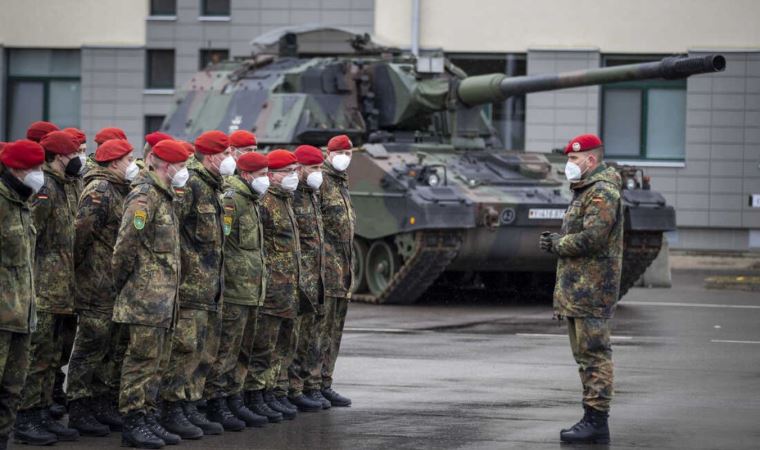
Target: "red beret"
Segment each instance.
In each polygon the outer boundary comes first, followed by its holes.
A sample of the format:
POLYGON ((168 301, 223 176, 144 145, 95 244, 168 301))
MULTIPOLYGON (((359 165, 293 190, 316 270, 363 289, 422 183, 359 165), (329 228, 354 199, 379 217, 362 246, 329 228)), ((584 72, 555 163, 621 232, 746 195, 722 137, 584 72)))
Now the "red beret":
POLYGON ((164 140, 173 140, 173 137, 165 133, 159 132, 154 132, 145 136, 145 141, 152 147, 158 143, 164 140))
POLYGON ((595 149, 601 147, 603 144, 599 137, 593 134, 586 134, 575 137, 571 140, 566 147, 564 151, 566 155, 572 152, 583 152, 595 149))
POLYGON ((268 167, 268 160, 267 156, 254 152, 246 152, 238 158, 237 163, 237 168, 241 171, 250 172, 254 172, 268 167))
POLYGON ((220 153, 226 150, 229 146, 229 139, 227 135, 221 131, 217 130, 211 130, 203 133, 195 140, 195 147, 197 151, 205 155, 211 155, 220 153))
POLYGON ((71 136, 75 141, 80 146, 86 142, 86 137, 85 133, 76 128, 70 127, 62 130, 71 136))
POLYGON ((177 141, 180 142, 185 150, 187 151, 188 155, 192 155, 195 153, 195 149, 193 145, 189 142, 182 140, 177 141))
POLYGON ((297 147, 294 153, 299 163, 303 165, 313 165, 322 164, 324 161, 324 157, 321 150, 313 146, 309 145, 302 145, 297 147))
POLYGON ((125 133, 122 129, 114 127, 107 127, 102 129, 96 134, 95 138, 95 142, 100 145, 109 140, 116 139, 126 140, 127 138, 125 133))
POLYGON ((327 148, 329 152, 330 151, 350 150, 353 148, 353 144, 347 135, 339 135, 335 136, 329 140, 327 148))
POLYGON ((255 135, 251 132, 246 130, 238 130, 230 134, 229 139, 229 145, 233 147, 239 148, 252 146, 256 146, 257 144, 255 135))
POLYGON ((48 133, 52 131, 58 131, 59 127, 52 123, 44 121, 38 121, 31 124, 28 129, 26 135, 27 139, 31 140, 35 142, 40 142, 44 136, 48 133))
POLYGON ((0 162, 4 165, 10 168, 24 170, 40 166, 44 161, 44 150, 40 144, 26 139, 22 139, 5 145, 0 153, 0 162))
POLYGON ((95 156, 95 160, 98 162, 106 162, 118 159, 124 156, 133 150, 132 145, 127 140, 117 139, 112 139, 105 142, 96 149, 95 156))
POLYGON ((267 154, 268 168, 271 169, 280 169, 284 167, 288 166, 292 164, 296 164, 298 161, 295 155, 290 151, 281 149, 277 149, 267 154))
POLYGON ((182 145, 182 144, 172 139, 164 139, 153 146, 152 150, 155 155, 162 160, 171 163, 177 163, 186 161, 190 156, 182 145))
POLYGON ((79 145, 70 134, 63 131, 52 131, 43 138, 40 143, 46 152, 64 155, 79 152, 79 145))

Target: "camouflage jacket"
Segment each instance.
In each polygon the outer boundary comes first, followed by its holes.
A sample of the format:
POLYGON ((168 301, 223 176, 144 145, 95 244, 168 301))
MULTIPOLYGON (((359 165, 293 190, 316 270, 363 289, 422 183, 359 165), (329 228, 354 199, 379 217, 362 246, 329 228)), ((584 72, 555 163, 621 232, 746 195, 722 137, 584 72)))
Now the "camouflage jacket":
POLYGON ((177 215, 181 225, 181 281, 179 293, 181 307, 186 308, 215 311, 220 307, 223 284, 223 246, 222 209, 221 200, 223 180, 221 176, 213 175, 200 165, 194 165, 189 169, 190 177, 175 205, 177 215))
POLYGON ((348 188, 348 173, 336 171, 326 160, 323 166, 324 179, 320 189, 321 203, 321 211, 324 225, 325 269, 325 295, 335 297, 350 298, 350 293, 353 282, 352 263, 353 257, 353 242, 356 219, 348 188))
POLYGON ((81 182, 80 178, 70 178, 52 169, 49 165, 44 164, 45 184, 35 196, 32 205, 32 211, 37 234, 35 254, 35 282, 37 293, 37 310, 59 314, 74 314, 74 286, 75 282, 74 259, 74 225, 81 182))
POLYGON ((224 210, 224 232, 226 236, 224 247, 224 302, 233 304, 249 306, 262 306, 266 292, 266 281, 263 231, 258 194, 250 188, 248 183, 236 176, 230 176, 225 179, 224 210))
POLYGON ((130 187, 127 181, 105 168, 94 164, 84 177, 85 186, 79 200, 79 204, 75 224, 75 234, 74 257, 76 280, 76 309, 92 311, 108 315, 112 314, 115 295, 111 262, 114 246, 122 219, 124 198, 129 193, 130 187))
POLYGON ((621 178, 615 169, 601 165, 585 179, 571 185, 574 197, 565 214, 562 226, 561 237, 554 242, 551 250, 559 256, 557 267, 557 280, 554 293, 554 310, 556 315, 563 317, 581 317, 612 318, 618 298, 622 264, 623 242, 623 223, 621 193, 621 178))
POLYGON ((294 193, 293 207, 299 231, 301 258, 300 287, 302 299, 300 303, 300 312, 321 312, 324 301, 323 297, 325 272, 324 267, 325 254, 324 249, 324 231, 320 206, 320 200, 317 192, 305 183, 299 183, 298 189, 294 193))
POLYGON ((114 249, 112 263, 116 296, 113 313, 114 322, 169 328, 173 326, 178 310, 178 293, 180 270, 180 248, 179 223, 172 204, 174 199, 173 191, 158 180, 154 172, 148 171, 133 182, 133 188, 125 200, 122 220, 114 249))
POLYGON ((29 196, 33 193, 8 171, 0 169, 4 173, 0 174, 0 284, 2 288, 0 295, 0 330, 26 334, 35 329, 36 322, 35 305, 35 293, 33 263, 36 234, 28 201, 22 192, 29 196))
POLYGON ((298 229, 292 205, 293 194, 285 191, 280 187, 272 185, 262 200, 260 209, 264 235, 264 247, 267 265, 267 287, 265 301, 261 311, 267 314, 287 318, 296 318, 299 296, 300 258, 300 249, 298 229))

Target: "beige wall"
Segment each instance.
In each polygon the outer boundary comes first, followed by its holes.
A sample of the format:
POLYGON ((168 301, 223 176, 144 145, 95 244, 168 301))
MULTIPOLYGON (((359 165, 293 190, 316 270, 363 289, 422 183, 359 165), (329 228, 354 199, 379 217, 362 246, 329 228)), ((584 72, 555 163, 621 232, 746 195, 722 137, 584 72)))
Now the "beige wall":
MULTIPOLYGON (((760 48, 760 0, 420 0, 420 47, 425 48, 443 48, 448 51, 477 52, 524 52, 530 48, 598 48, 603 53, 665 53, 710 48, 731 49, 760 48)), ((378 0, 376 4, 375 33, 382 42, 409 49, 411 40, 411 0, 378 0)))
POLYGON ((7 47, 78 48, 82 46, 98 45, 115 46, 141 46, 145 44, 145 18, 148 12, 148 0, 0 0, 0 45, 7 47))

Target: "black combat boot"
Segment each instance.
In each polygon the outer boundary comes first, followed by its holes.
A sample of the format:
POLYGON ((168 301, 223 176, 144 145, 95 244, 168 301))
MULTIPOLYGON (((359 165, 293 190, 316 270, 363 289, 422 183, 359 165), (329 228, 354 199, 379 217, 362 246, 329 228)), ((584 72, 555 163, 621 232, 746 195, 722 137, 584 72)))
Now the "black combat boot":
POLYGON ((239 419, 245 422, 247 427, 264 427, 268 422, 267 417, 253 413, 245 404, 241 394, 235 394, 226 398, 228 409, 239 419))
POLYGON ((69 417, 68 426, 73 429, 77 430, 82 436, 92 436, 99 437, 106 436, 111 433, 109 426, 102 424, 93 416, 90 404, 90 400, 86 398, 81 398, 69 402, 69 417))
POLYGON ((8 435, 5 436, 0 436, 0 450, 6 450, 7 448, 8 435))
POLYGON ((204 435, 218 435, 223 433, 224 429, 220 423, 209 421, 205 415, 198 411, 197 406, 195 402, 186 402, 181 402, 185 415, 189 421, 191 423, 202 430, 204 435))
POLYGON ((248 407, 253 413, 266 417, 270 423, 278 423, 283 421, 283 415, 280 413, 271 409, 263 399, 263 391, 260 390, 256 391, 248 391, 246 392, 248 407))
POLYGON ((263 397, 266 404, 273 410, 282 414, 283 418, 287 420, 292 420, 296 417, 296 413, 279 402, 272 392, 264 392, 263 397))
POLYGON ((177 435, 182 439, 194 440, 202 438, 204 434, 203 430, 191 423, 185 415, 184 411, 180 402, 167 402, 164 407, 161 419, 161 424, 163 428, 172 433, 177 435))
POLYGON ((19 409, 14 427, 14 443, 33 445, 40 446, 50 445, 55 443, 59 440, 56 435, 44 429, 41 423, 38 410, 28 410, 22 411, 19 409))
POLYGON ((109 427, 111 431, 121 431, 123 423, 121 416, 118 412, 116 405, 113 399, 106 396, 95 398, 92 403, 91 402, 93 415, 97 421, 109 427))
POLYGON ((293 405, 297 407, 298 411, 305 412, 317 412, 322 410, 322 402, 313 400, 303 394, 299 394, 298 396, 289 399, 293 405))
POLYGON ((168 445, 178 445, 181 441, 181 437, 178 435, 170 432, 164 428, 158 421, 156 417, 156 414, 152 412, 148 412, 145 416, 145 423, 149 430, 157 437, 164 441, 168 445))
POLYGON ((40 418, 40 422, 44 429, 56 435, 59 441, 77 441, 79 438, 79 432, 75 429, 69 428, 51 417, 48 408, 43 408, 38 410, 37 410, 40 418))
POLYGON ((575 424, 570 427, 561 430, 561 432, 567 432, 582 425, 583 424, 588 421, 591 413, 592 408, 589 407, 585 405, 583 405, 584 413, 583 417, 575 424))
POLYGON ((297 413, 298 412, 298 408, 297 406, 290 402, 289 398, 285 395, 279 395, 275 394, 275 397, 278 402, 290 410, 297 413))
POLYGON ((154 449, 159 449, 165 447, 165 442, 151 431, 146 424, 144 414, 139 411, 133 411, 126 415, 123 422, 122 439, 121 445, 127 447, 132 447, 154 449))
POLYGON ((352 405, 351 399, 350 399, 341 395, 335 391, 330 387, 321 390, 322 395, 330 402, 332 406, 341 407, 347 407, 352 405))
POLYGON ((332 405, 330 401, 325 398, 322 394, 320 390, 313 390, 305 393, 305 395, 310 399, 317 402, 321 403, 323 409, 330 409, 332 405))
POLYGON ((207 401, 206 414, 208 418, 212 423, 215 422, 221 424, 225 431, 241 431, 246 427, 246 423, 238 418, 230 411, 225 398, 221 397, 220 398, 212 399, 207 401))
POLYGON ((560 432, 560 438, 562 442, 573 443, 609 444, 610 440, 610 436, 608 424, 608 412, 590 409, 587 419, 581 421, 568 430, 560 432))

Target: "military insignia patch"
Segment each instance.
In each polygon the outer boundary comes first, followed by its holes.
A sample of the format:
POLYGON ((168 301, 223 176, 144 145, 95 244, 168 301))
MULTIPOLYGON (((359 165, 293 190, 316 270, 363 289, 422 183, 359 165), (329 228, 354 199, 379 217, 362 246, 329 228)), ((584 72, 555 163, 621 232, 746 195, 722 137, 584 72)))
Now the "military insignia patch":
POLYGON ((225 236, 229 235, 231 231, 231 227, 233 219, 232 216, 225 215, 223 219, 223 226, 224 234, 225 236))
POLYGON ((135 213, 134 217, 133 222, 134 227, 138 230, 142 230, 144 227, 146 222, 147 216, 147 215, 146 211, 142 210, 137 210, 135 213))

